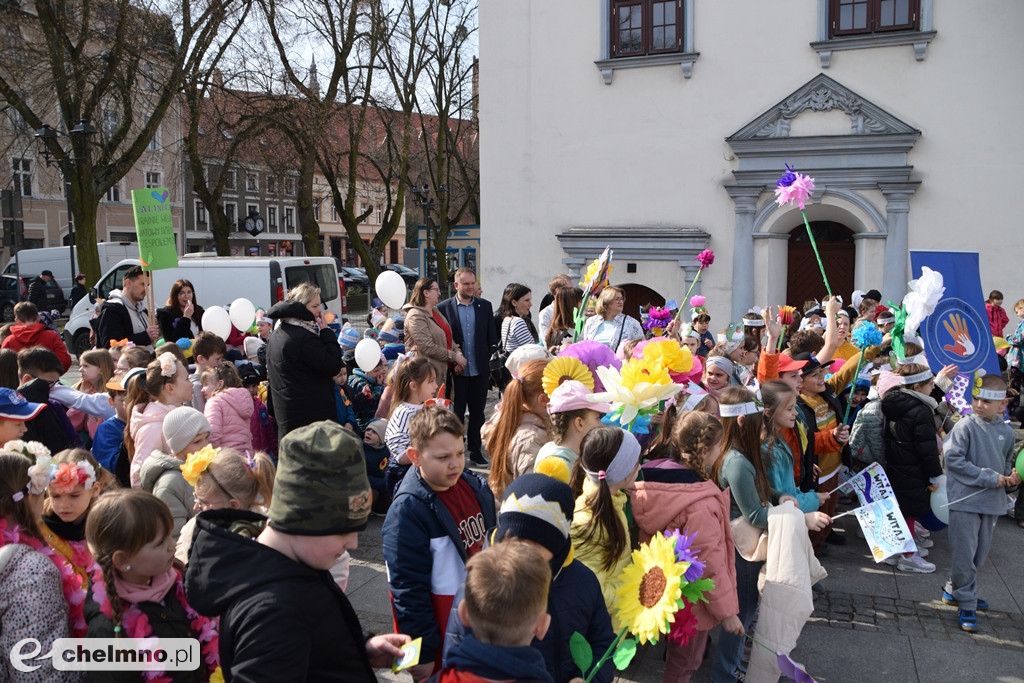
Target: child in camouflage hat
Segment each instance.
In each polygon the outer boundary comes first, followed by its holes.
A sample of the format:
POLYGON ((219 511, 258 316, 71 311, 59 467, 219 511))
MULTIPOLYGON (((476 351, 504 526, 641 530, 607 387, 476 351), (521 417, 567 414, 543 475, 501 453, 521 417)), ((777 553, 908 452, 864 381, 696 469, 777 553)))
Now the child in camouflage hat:
POLYGON ((357 548, 358 532, 366 526, 370 505, 370 489, 359 437, 332 421, 322 421, 291 431, 280 441, 279 462, 268 518, 247 510, 219 509, 200 513, 186 578, 186 592, 193 607, 206 616, 222 615, 220 638, 221 665, 227 676, 248 680, 323 680, 341 677, 347 680, 376 681, 372 668, 389 666, 409 637, 398 633, 371 637, 363 633, 355 611, 328 571, 345 550, 357 548))

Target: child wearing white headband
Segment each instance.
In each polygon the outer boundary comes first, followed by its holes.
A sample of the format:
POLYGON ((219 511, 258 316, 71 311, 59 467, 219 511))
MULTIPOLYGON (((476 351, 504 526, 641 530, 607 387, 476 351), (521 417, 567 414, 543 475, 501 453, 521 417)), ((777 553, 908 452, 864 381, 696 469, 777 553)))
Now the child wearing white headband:
POLYGON ((574 467, 571 484, 577 496, 571 530, 574 550, 577 558, 595 573, 601 586, 607 607, 611 613, 620 574, 629 562, 631 545, 624 507, 627 500, 625 489, 631 488, 638 473, 641 448, 634 434, 615 427, 600 427, 589 432, 582 442, 580 457, 574 467))

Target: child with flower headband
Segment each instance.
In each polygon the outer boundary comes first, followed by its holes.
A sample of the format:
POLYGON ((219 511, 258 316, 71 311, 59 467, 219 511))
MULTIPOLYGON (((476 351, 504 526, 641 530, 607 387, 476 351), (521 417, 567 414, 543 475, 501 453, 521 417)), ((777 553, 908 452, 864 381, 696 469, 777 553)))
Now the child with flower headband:
MULTIPOLYGON (((0 583, 4 588, 0 593, 0 647, 5 655, 0 658, 0 679, 7 681, 20 680, 25 675, 14 669, 8 656, 16 644, 26 638, 33 638, 40 642, 41 652, 49 652, 55 639, 68 637, 68 605, 74 602, 81 605, 84 595, 81 580, 63 557, 55 554, 42 540, 37 520, 42 511, 45 492, 50 480, 50 460, 37 443, 12 442, 10 447, 0 451, 0 559, 0 583)), ((54 673, 46 680, 74 680, 75 675, 54 673)))
POLYGON ((130 470, 130 482, 133 487, 141 487, 141 472, 143 464, 151 452, 158 449, 167 452, 168 447, 162 433, 162 421, 173 409, 182 405, 192 398, 192 386, 188 378, 187 369, 170 353, 165 353, 147 365, 145 377, 132 380, 126 387, 126 410, 129 420, 125 441, 131 463, 130 470))
MULTIPOLYGON (((209 510, 228 509, 247 510, 265 515, 270 505, 276 471, 274 464, 268 454, 259 451, 253 455, 240 453, 230 448, 218 448, 208 445, 188 456, 182 468, 182 473, 187 483, 194 488, 194 509, 196 514, 209 510)), ((182 529, 176 545, 175 556, 183 564, 187 564, 189 551, 195 531, 196 518, 192 517, 182 529)))
POLYGON ((583 439, 580 457, 574 467, 571 484, 574 491, 579 492, 575 505, 571 534, 576 557, 594 572, 600 582, 607 609, 612 612, 620 573, 629 563, 631 549, 629 533, 624 508, 627 498, 625 490, 632 487, 638 473, 641 448, 637 438, 631 433, 616 427, 602 427, 593 430, 583 439))
POLYGON ((212 429, 210 436, 210 443, 218 447, 228 447, 250 453, 253 449, 253 441, 250 423, 254 405, 251 394, 242 385, 241 379, 233 363, 229 361, 223 361, 204 371, 201 376, 202 390, 205 400, 203 411, 212 429))
POLYGON ((173 561, 174 544, 171 535, 173 521, 166 505, 149 493, 135 489, 120 489, 103 495, 93 507, 86 523, 86 535, 97 566, 93 574, 85 609, 89 638, 196 638, 199 642, 202 661, 197 670, 147 674, 148 681, 208 681, 218 667, 219 657, 216 621, 198 614, 189 604, 185 595, 181 570, 173 561))
MULTIPOLYGON (((42 538, 52 550, 63 558, 78 576, 82 586, 87 585, 89 575, 93 567, 93 559, 85 541, 85 521, 92 504, 105 489, 118 486, 111 473, 100 467, 87 450, 78 448, 61 451, 53 460, 51 466, 51 479, 39 526, 42 538)), ((69 602, 70 637, 84 637, 86 631, 82 604, 80 600, 77 604, 69 602)))
POLYGON ((693 604, 691 611, 696 621, 696 633, 684 646, 670 635, 667 645, 664 682, 689 681, 701 663, 710 630, 720 623, 725 632, 736 635, 745 633, 738 617, 734 547, 729 523, 729 495, 706 477, 711 467, 719 458, 723 427, 715 417, 699 412, 689 412, 679 416, 671 430, 671 455, 648 461, 642 468, 643 480, 637 482, 630 496, 634 517, 639 528, 641 542, 647 542, 658 532, 669 534, 679 530, 692 538, 691 547, 697 556, 698 569, 703 568, 703 577, 714 580, 714 589, 704 594, 709 602, 693 604))

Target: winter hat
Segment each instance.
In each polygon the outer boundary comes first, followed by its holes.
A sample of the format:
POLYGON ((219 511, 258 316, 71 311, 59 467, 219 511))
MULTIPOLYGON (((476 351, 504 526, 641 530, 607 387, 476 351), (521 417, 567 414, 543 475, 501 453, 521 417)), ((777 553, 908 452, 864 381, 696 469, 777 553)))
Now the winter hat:
POLYGON ((384 442, 388 421, 383 418, 373 418, 366 425, 366 430, 372 430, 378 435, 382 443, 384 442))
POLYGON ((187 406, 181 406, 169 412, 164 419, 162 426, 162 433, 172 455, 184 450, 198 434, 212 431, 210 424, 202 412, 187 406))
POLYGON ((399 340, 399 336, 396 331, 392 329, 388 329, 380 332, 378 336, 378 340, 382 342, 389 343, 397 343, 399 340))
POLYGON ((358 330, 350 326, 347 326, 342 328, 342 329, 338 336, 339 345, 344 349, 354 349, 355 347, 362 338, 358 330))
POLYGON ((356 435, 336 422, 325 420, 291 431, 280 441, 278 465, 271 504, 268 514, 270 527, 282 533, 310 536, 345 534, 362 530, 366 526, 371 505, 371 494, 361 442, 356 435))
POLYGON ((372 339, 377 340, 378 336, 378 333, 376 329, 371 327, 365 330, 363 334, 363 338, 368 339, 372 339))
POLYGON ((527 473, 514 480, 506 490, 497 518, 497 524, 492 541, 496 543, 508 538, 517 538, 537 542, 554 555, 550 563, 553 578, 562 567, 571 562, 572 543, 569 532, 575 504, 572 489, 566 484, 544 474, 527 473))
POLYGON ((371 325, 376 328, 384 323, 388 319, 386 315, 375 309, 371 313, 371 325))

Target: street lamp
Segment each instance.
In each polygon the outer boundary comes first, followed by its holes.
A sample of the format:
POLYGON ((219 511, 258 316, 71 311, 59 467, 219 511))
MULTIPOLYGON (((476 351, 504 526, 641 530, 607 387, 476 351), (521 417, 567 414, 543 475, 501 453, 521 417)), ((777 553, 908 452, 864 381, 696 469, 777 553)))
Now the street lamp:
POLYGON ((85 145, 89 137, 99 132, 90 124, 86 118, 82 118, 74 128, 70 129, 67 135, 71 147, 70 152, 64 152, 61 159, 54 159, 50 147, 61 135, 49 125, 45 124, 35 132, 35 137, 41 141, 42 153, 46 167, 57 165, 63 177, 68 216, 68 237, 71 269, 70 271, 72 279, 76 273, 74 224, 73 223, 71 193, 71 172, 74 165, 81 161, 87 160, 85 153, 85 145))
MULTIPOLYGON (((425 259, 425 277, 431 276, 432 248, 432 241, 431 212, 435 204, 434 199, 430 195, 429 186, 425 183, 420 187, 414 185, 410 188, 414 196, 416 204, 422 209, 424 217, 423 219, 427 237, 425 259)), ((439 198, 448 191, 446 185, 440 185, 437 189, 437 193, 439 198)), ((436 264, 433 272, 436 276, 436 264)))

